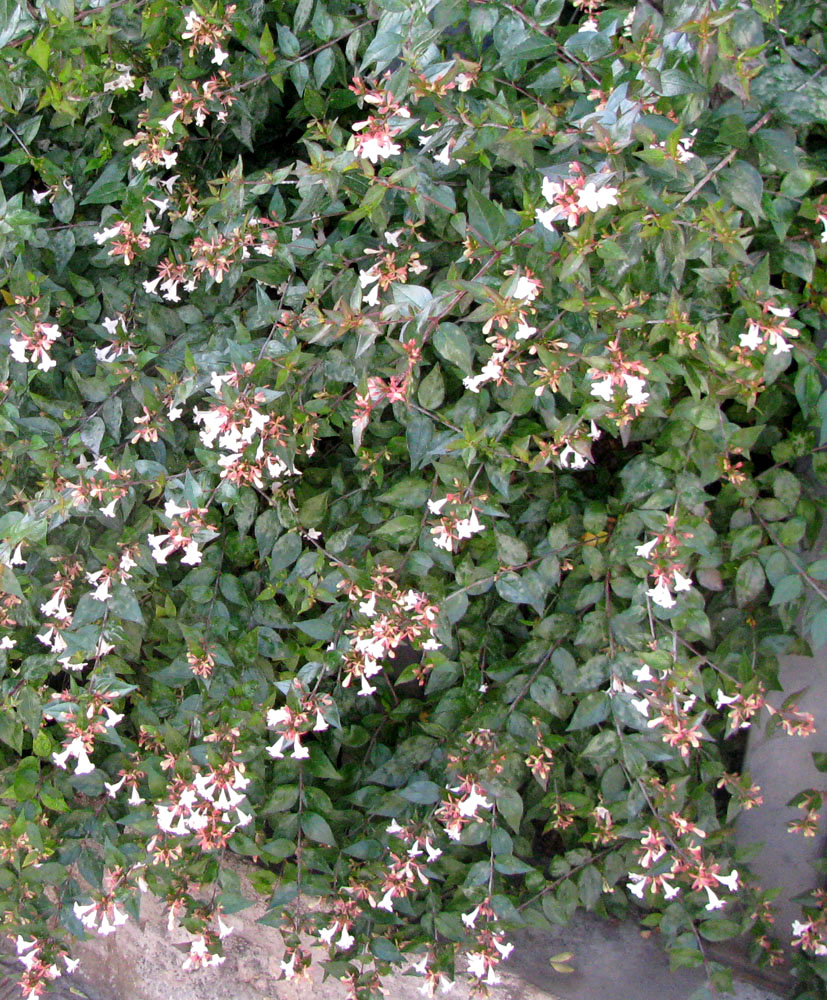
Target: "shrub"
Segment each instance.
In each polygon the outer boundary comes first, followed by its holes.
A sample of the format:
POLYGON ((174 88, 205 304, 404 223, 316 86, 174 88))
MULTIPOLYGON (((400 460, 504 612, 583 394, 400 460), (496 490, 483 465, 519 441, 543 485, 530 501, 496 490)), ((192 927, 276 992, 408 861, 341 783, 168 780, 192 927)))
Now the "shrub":
MULTIPOLYGON (((286 978, 308 966, 308 934, 330 947, 326 969, 368 998, 390 967, 415 968, 427 993, 455 978, 455 961, 480 988, 495 982, 513 925, 565 923, 579 905, 612 915, 643 904, 680 965, 703 962, 703 944, 754 930, 757 953, 776 961, 769 894, 754 885, 729 833, 734 816, 761 800, 737 753, 739 734, 757 719, 806 736, 813 720, 790 702, 770 708, 779 653, 800 649, 827 639, 827 562, 809 555, 822 526, 825 434, 823 224, 825 85, 819 73, 825 13, 818 2, 533 3, 381 0, 362 5, 328 0, 176 8, 162 0, 127 0, 76 11, 72 0, 2 1, 2 271, 0 432, 2 436, 0 814, 4 924, 17 939, 27 997, 69 965, 70 936, 109 932, 138 911, 141 890, 156 892, 193 937, 187 969, 220 962, 226 916, 246 905, 226 852, 255 860, 255 889, 272 897, 265 921, 283 928, 286 978)), ((823 903, 818 897, 794 931, 815 975, 825 978, 823 903)), ((804 832, 812 829, 821 793, 806 791, 804 832)))

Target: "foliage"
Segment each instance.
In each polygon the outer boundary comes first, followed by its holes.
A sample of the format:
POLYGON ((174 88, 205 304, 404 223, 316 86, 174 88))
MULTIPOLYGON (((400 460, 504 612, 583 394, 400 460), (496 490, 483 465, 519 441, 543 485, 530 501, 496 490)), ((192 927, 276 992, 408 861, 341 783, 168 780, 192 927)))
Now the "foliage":
MULTIPOLYGON (((305 969, 312 937, 330 947, 326 970, 366 998, 390 968, 414 968, 430 991, 463 969, 478 986, 494 982, 511 927, 566 922, 579 905, 610 915, 643 904, 680 965, 701 964, 704 944, 754 929, 757 953, 774 960, 769 894, 754 885, 729 833, 736 814, 761 800, 748 774, 738 774, 738 733, 759 719, 806 736, 813 721, 791 703, 771 709, 779 653, 794 650, 827 640, 827 563, 810 555, 821 530, 827 424, 823 204, 827 84, 822 76, 825 9, 817 2, 665 0, 664 4, 485 0, 307 0, 178 8, 162 0, 125 0, 76 9, 73 0, 0 1, 0 149, 2 566, 0 879, 5 924, 17 938, 27 996, 64 968, 70 935, 107 933, 137 911, 147 887, 193 935, 187 968, 220 962, 226 916, 246 905, 226 854, 254 859, 256 888, 272 899, 264 922, 283 928, 287 978, 305 969)), ((821 901, 795 929, 816 976, 826 977, 821 901)))

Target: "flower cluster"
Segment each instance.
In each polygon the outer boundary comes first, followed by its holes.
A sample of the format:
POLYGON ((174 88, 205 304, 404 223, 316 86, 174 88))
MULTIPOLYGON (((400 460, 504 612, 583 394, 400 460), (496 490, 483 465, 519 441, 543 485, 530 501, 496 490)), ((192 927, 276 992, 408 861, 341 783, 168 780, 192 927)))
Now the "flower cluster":
MULTIPOLYGON (((359 614, 368 620, 347 630, 351 648, 343 656, 346 674, 342 685, 347 687, 357 678, 360 682, 359 695, 366 696, 374 694, 376 689, 367 679, 382 672, 383 660, 395 658, 398 650, 405 644, 427 653, 438 649, 440 644, 436 637, 438 608, 423 594, 412 589, 401 590, 392 578, 393 571, 388 567, 377 566, 372 574, 370 587, 364 588, 346 579, 338 585, 357 606, 359 614)), ((429 669, 428 662, 422 662, 414 673, 422 684, 429 669)))
POLYGON ((457 488, 457 492, 449 493, 440 499, 427 501, 428 512, 440 518, 439 523, 430 529, 434 544, 447 552, 451 552, 458 548, 460 542, 485 530, 485 526, 479 519, 477 512, 486 498, 481 495, 477 497, 466 496, 465 491, 461 492, 457 488))
POLYGON ((54 342, 63 335, 57 324, 44 322, 42 309, 37 303, 37 298, 26 298, 18 296, 13 300, 18 307, 12 315, 12 336, 9 342, 9 351, 14 360, 24 364, 36 364, 37 369, 44 372, 51 370, 57 363, 51 356, 49 352, 54 342))
POLYGON ((77 959, 70 959, 65 952, 60 951, 51 956, 48 955, 46 944, 36 938, 27 939, 18 934, 15 942, 18 961, 23 965, 24 971, 20 979, 19 984, 24 998, 37 998, 46 991, 49 983, 65 973, 70 974, 75 971, 79 963, 77 959), (57 962, 62 961, 63 969, 57 962))
POLYGON ((411 118, 409 109, 398 101, 391 92, 377 87, 369 88, 358 76, 349 88, 367 104, 375 108, 376 114, 369 115, 367 119, 353 124, 355 139, 354 154, 357 159, 365 159, 374 164, 391 156, 401 154, 401 147, 392 140, 405 128, 404 121, 411 118))
POLYGON ((228 53, 221 48, 221 44, 229 33, 231 29, 231 19, 236 9, 235 3, 225 7, 221 15, 217 14, 218 6, 214 7, 212 13, 196 12, 193 8, 185 13, 185 28, 180 37, 190 42, 188 52, 192 58, 199 48, 214 48, 212 62, 220 66, 228 57, 228 53))
POLYGON ((215 850, 225 846, 233 832, 251 821, 253 816, 242 809, 249 780, 244 774, 245 764, 229 759, 219 766, 199 769, 190 780, 176 776, 166 790, 167 805, 157 799, 153 807, 158 828, 162 834, 185 838, 193 833, 201 850, 215 850))
POLYGON ((618 189, 605 183, 609 175, 601 174, 595 175, 595 179, 587 182, 584 170, 578 162, 574 161, 569 166, 569 175, 559 180, 553 180, 549 177, 543 177, 542 194, 551 207, 547 209, 537 209, 536 218, 546 229, 554 230, 553 222, 563 219, 567 221, 569 228, 576 228, 585 214, 595 213, 604 208, 617 205, 618 189))
POLYGON ((269 755, 274 758, 283 758, 285 748, 292 746, 292 758, 296 760, 308 758, 310 754, 308 747, 300 742, 301 738, 312 732, 322 732, 330 728, 322 710, 329 704, 329 697, 318 697, 304 691, 300 682, 295 678, 290 690, 291 702, 281 708, 268 710, 266 717, 268 727, 276 729, 279 734, 274 744, 266 748, 269 755))
POLYGON ((668 834, 653 826, 647 826, 642 832, 639 846, 634 849, 638 865, 644 871, 630 873, 627 887, 632 894, 643 900, 647 890, 653 894, 662 893, 668 901, 681 892, 680 882, 688 883, 689 891, 698 892, 705 891, 708 897, 704 909, 709 912, 726 907, 727 900, 720 897, 716 891, 721 884, 731 893, 736 893, 740 885, 739 872, 733 869, 728 875, 721 874, 720 864, 705 859, 702 842, 706 837, 706 831, 674 811, 668 818, 670 829, 668 834), (668 866, 660 860, 666 858, 668 846, 672 848, 668 866))
POLYGON ((691 533, 677 531, 677 521, 675 516, 668 516, 664 530, 650 540, 635 547, 635 554, 654 563, 651 573, 655 580, 654 586, 647 591, 647 596, 656 604, 665 609, 672 609, 677 604, 672 594, 688 591, 692 586, 692 580, 682 572, 684 564, 678 561, 679 550, 682 544, 682 539, 691 538, 691 533))
POLYGON ((591 380, 590 395, 603 400, 612 407, 607 415, 617 421, 620 427, 628 423, 636 416, 640 415, 646 407, 650 394, 646 391, 647 383, 643 376, 648 375, 648 369, 642 362, 625 358, 618 336, 607 345, 610 356, 610 364, 608 369, 592 367, 588 370, 587 375, 591 380))
POLYGON ((798 338, 798 330, 784 322, 793 315, 789 307, 777 307, 772 300, 762 304, 762 319, 749 319, 746 332, 739 335, 739 347, 745 351, 765 354, 770 348, 774 348, 773 354, 777 355, 790 352, 793 348, 788 339, 798 338), (768 317, 776 317, 775 321, 768 317))
POLYGON ((116 727, 123 720, 124 715, 115 711, 109 703, 119 696, 106 692, 95 692, 87 697, 84 711, 72 705, 73 694, 66 692, 54 705, 44 708, 44 714, 58 720, 65 729, 63 751, 52 753, 52 761, 64 771, 70 758, 75 760, 74 774, 79 775, 88 774, 96 769, 89 756, 93 751, 97 737, 116 727))

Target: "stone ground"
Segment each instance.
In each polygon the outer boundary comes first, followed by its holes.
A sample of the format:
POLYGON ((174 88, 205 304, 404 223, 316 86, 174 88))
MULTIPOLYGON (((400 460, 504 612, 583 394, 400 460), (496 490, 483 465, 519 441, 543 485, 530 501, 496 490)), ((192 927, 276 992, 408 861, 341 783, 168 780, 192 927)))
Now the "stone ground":
MULTIPOLYGON (((162 903, 146 895, 142 901, 141 925, 129 922, 108 938, 92 937, 75 950, 82 963, 78 973, 59 982, 59 1000, 344 1000, 346 990, 338 981, 321 982, 321 968, 312 967, 312 982, 287 982, 280 978, 283 947, 278 931, 255 922, 264 912, 260 904, 226 918, 235 930, 225 941, 227 958, 222 966, 189 974, 181 969, 187 950, 188 933, 182 930, 169 931, 162 903)), ((609 922, 584 913, 570 924, 547 933, 526 931, 514 936, 515 950, 502 969, 502 983, 492 990, 492 1000, 687 1000, 705 981, 700 970, 670 972, 667 958, 656 936, 643 932, 633 920, 609 922), (573 952, 573 974, 555 973, 547 959, 562 951, 573 952)), ((400 973, 386 981, 388 1000, 420 1000, 422 979, 400 973)), ((739 980, 730 1000, 780 1000, 785 994, 739 980)), ((450 995, 453 1000, 470 1000, 470 989, 460 981, 450 995)), ((0 986, 0 1000, 12 1000, 13 992, 6 994, 0 986)))

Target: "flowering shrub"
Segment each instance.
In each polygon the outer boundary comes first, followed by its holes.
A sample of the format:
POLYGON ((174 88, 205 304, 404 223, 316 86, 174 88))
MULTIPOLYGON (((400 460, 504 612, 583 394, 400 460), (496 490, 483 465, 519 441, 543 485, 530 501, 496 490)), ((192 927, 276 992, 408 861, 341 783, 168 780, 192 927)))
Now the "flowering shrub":
MULTIPOLYGON (((1 0, 0 393, 0 687, 0 877, 4 928, 16 940, 26 997, 72 966, 71 935, 108 934, 137 915, 142 891, 155 892, 192 936, 186 969, 220 963, 233 912, 246 905, 226 852, 255 861, 254 882, 285 938, 284 977, 306 975, 313 941, 328 948, 326 970, 366 999, 392 966, 421 976, 426 996, 464 974, 481 989, 495 982, 514 926, 565 923, 579 905, 609 915, 642 906, 681 965, 704 963, 704 944, 754 931, 756 957, 779 961, 769 893, 755 884, 728 831, 738 812, 761 804, 761 792, 740 769, 739 733, 765 723, 806 737, 814 724, 792 701, 772 709, 778 654, 827 640, 827 561, 810 555, 822 525, 827 399, 824 389, 824 131, 827 85, 814 69, 823 53, 825 10, 816 0, 623 2, 388 0, 172 5, 163 0, 119 0, 76 11, 72 0, 1 0)), ((827 927, 820 893, 791 929, 815 979, 827 977, 827 927)), ((814 832, 822 790, 802 791, 803 833, 814 832)))

